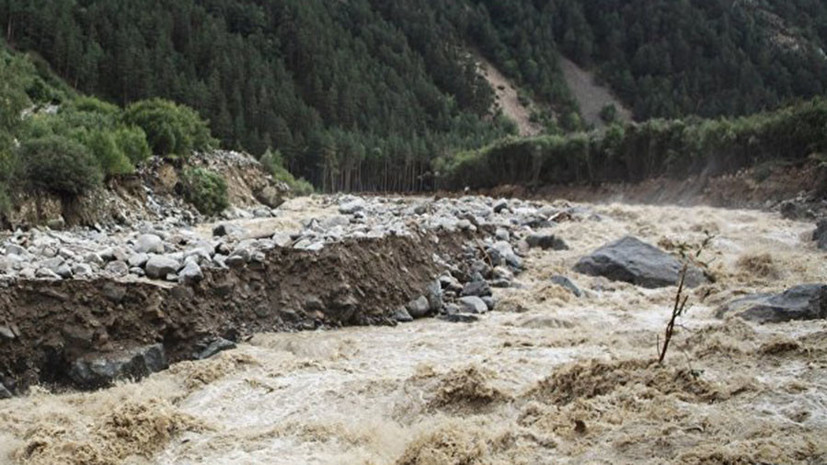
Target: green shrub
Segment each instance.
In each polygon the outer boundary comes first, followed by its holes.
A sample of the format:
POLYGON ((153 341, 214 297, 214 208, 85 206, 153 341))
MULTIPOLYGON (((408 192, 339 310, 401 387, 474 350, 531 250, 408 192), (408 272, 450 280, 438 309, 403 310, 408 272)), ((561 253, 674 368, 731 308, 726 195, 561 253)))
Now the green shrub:
POLYGON ((206 122, 191 108, 160 99, 152 99, 134 103, 127 108, 124 114, 124 120, 127 124, 140 127, 145 133, 150 147, 155 154, 165 156, 174 155, 186 157, 194 150, 205 150, 215 145, 206 122))
POLYGON ((120 127, 115 131, 114 136, 116 143, 133 165, 136 165, 149 159, 152 155, 151 150, 147 141, 146 135, 142 129, 138 127, 120 127))
POLYGON ((24 142, 19 151, 19 157, 25 179, 30 187, 45 190, 61 195, 76 195, 81 194, 100 185, 102 180, 102 173, 95 157, 87 147, 76 141, 60 136, 49 136, 24 142))
POLYGON ((296 179, 284 166, 283 157, 279 151, 275 151, 267 150, 260 160, 262 164, 273 177, 276 180, 286 183, 290 188, 294 195, 301 196, 309 195, 315 192, 315 189, 311 183, 302 178, 296 179))
POLYGON ((8 187, 4 183, 0 182, 0 224, 3 223, 2 219, 8 215, 11 209, 12 204, 8 192, 8 187))
POLYGON ((129 159, 120 147, 116 141, 115 134, 110 131, 100 130, 94 131, 78 130, 76 134, 75 138, 89 149, 94 156, 106 177, 128 174, 133 172, 134 168, 129 159))
POLYGON ((605 123, 610 124, 614 122, 617 118, 617 107, 613 104, 607 104, 600 110, 599 115, 600 117, 605 123))
POLYGON ((11 207, 10 193, 10 188, 9 184, 14 181, 17 176, 17 158, 11 153, 3 149, 5 144, 2 137, 0 137, 0 219, 7 215, 11 207))
POLYGON ((195 206, 198 211, 205 215, 212 216, 221 212, 229 206, 229 202, 227 186, 226 182, 221 175, 212 171, 202 168, 187 168, 182 174, 183 195, 186 201, 195 206))
POLYGON ((74 111, 79 112, 92 113, 109 116, 115 118, 119 117, 121 113, 121 109, 117 106, 108 102, 105 102, 93 97, 84 96, 75 99, 67 106, 67 110, 63 111, 74 111))

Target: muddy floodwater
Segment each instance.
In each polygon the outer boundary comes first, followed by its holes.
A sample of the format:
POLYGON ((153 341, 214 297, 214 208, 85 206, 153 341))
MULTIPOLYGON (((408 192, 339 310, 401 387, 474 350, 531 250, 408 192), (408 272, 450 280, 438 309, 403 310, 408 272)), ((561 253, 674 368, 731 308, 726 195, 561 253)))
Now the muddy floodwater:
POLYGON ((827 324, 824 320, 761 325, 713 318, 716 307, 749 292, 779 292, 797 284, 827 282, 827 257, 809 240, 814 225, 784 220, 774 213, 706 208, 588 205, 601 220, 563 223, 552 229, 571 246, 567 251, 530 250, 525 260, 527 271, 517 278, 522 288, 495 289, 498 308, 471 325, 426 319, 393 327, 363 327, 292 334, 259 334, 237 348, 205 361, 180 363, 145 380, 94 393, 55 393, 36 388, 27 396, 0 402, 0 464, 263 464, 464 464, 819 464, 827 462, 827 324), (717 279, 690 291, 691 310, 682 320, 663 368, 652 364, 675 294, 675 288, 647 289, 574 273, 571 268, 583 254, 629 233, 669 251, 684 243, 694 246, 703 242, 706 231, 715 237, 701 256, 717 279), (581 299, 549 280, 558 273, 569 277, 585 292, 581 299))

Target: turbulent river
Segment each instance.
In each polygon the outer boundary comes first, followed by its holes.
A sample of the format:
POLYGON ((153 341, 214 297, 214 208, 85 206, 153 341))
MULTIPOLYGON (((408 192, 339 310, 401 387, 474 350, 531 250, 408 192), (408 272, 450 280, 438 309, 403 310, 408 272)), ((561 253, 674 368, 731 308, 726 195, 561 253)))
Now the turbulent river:
POLYGON ((572 249, 567 251, 532 250, 525 259, 527 271, 518 277, 521 288, 497 289, 498 309, 469 325, 426 319, 394 327, 364 327, 292 334, 260 334, 235 349, 205 361, 180 363, 143 381, 92 393, 57 393, 35 388, 28 396, 0 402, 0 464, 416 464, 747 464, 758 463, 813 464, 827 461, 827 323, 823 320, 762 325, 713 318, 715 308, 748 292, 778 292, 797 284, 826 281, 827 261, 809 240, 813 224, 783 220, 774 213, 706 208, 591 205, 602 221, 563 223, 553 229, 572 249), (668 250, 681 243, 700 245, 707 231, 715 237, 702 256, 718 280, 689 292, 691 309, 681 323, 664 368, 650 366, 674 300, 675 288, 650 290, 571 272, 579 257, 628 233, 668 250), (586 294, 580 299, 548 280, 557 273, 569 276, 586 294))

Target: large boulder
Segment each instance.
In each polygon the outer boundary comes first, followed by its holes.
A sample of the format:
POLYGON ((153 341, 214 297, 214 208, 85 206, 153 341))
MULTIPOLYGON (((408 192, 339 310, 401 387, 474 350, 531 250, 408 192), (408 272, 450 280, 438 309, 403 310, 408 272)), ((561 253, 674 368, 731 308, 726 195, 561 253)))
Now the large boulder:
POLYGON ((430 311, 430 304, 426 296, 421 296, 413 300, 406 305, 406 308, 410 316, 415 319, 425 317, 430 311))
POLYGON ((366 206, 366 202, 360 198, 352 198, 342 202, 339 206, 339 212, 342 214, 353 214, 357 212, 365 210, 366 206))
POLYGON ((179 261, 168 256, 154 255, 147 261, 145 268, 146 274, 150 279, 165 279, 168 275, 176 273, 182 267, 179 261))
POLYGON ((76 360, 72 365, 69 372, 69 377, 76 386, 85 389, 97 389, 112 385, 115 381, 124 379, 139 380, 151 374, 169 368, 163 344, 156 344, 127 351, 111 356, 86 357, 76 360))
POLYGON ((276 208, 282 205, 285 201, 285 192, 275 186, 269 185, 255 192, 256 199, 264 205, 271 208, 276 208))
POLYGON ((466 296, 460 298, 459 301, 460 308, 462 312, 476 314, 482 314, 488 312, 488 307, 484 301, 480 298, 476 296, 466 296))
POLYGON ((511 245, 505 241, 498 241, 487 247, 486 251, 492 263, 496 266, 503 264, 503 263, 513 268, 518 270, 522 269, 522 260, 514 251, 511 245))
POLYGON ((164 242, 160 237, 154 234, 143 234, 136 239, 133 249, 138 254, 163 254, 165 250, 164 242))
MULTIPOLYGON (((683 265, 673 256, 630 235, 617 241, 604 246, 596 250, 589 255, 580 259, 573 269, 577 272, 594 276, 602 276, 617 281, 622 281, 648 288, 655 288, 676 285, 683 265)), ((685 282, 686 287, 695 287, 704 281, 703 273, 696 266, 689 266, 685 282)))
POLYGON ((827 219, 821 219, 817 224, 817 228, 813 235, 813 240, 817 242, 817 247, 822 250, 827 250, 827 219))
POLYGON ((204 276, 203 272, 200 266, 194 261, 188 261, 184 267, 179 274, 179 282, 186 284, 191 284, 196 283, 202 280, 204 276))
POLYGON ((434 280, 429 283, 426 289, 426 297, 428 301, 429 305, 429 311, 434 313, 438 312, 442 310, 444 304, 443 299, 443 293, 440 281, 438 280, 434 280))
POLYGON ((715 315, 719 318, 729 315, 735 315, 746 320, 761 323, 771 323, 795 320, 804 320, 823 319, 827 318, 827 284, 807 284, 791 288, 780 294, 760 294, 748 296, 731 302, 717 311, 715 315))
POLYGON ((493 295, 491 289, 489 285, 486 281, 474 281, 465 284, 462 291, 461 296, 474 296, 481 297, 493 295))

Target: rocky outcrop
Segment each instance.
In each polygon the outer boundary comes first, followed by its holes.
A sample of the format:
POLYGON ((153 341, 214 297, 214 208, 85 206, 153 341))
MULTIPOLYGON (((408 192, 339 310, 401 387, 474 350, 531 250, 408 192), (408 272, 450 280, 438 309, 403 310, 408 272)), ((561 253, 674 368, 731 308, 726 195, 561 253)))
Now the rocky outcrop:
MULTIPOLYGON (((575 265, 574 270, 580 273, 595 276, 602 276, 617 281, 622 281, 648 288, 654 288, 677 285, 682 265, 675 257, 630 235, 617 241, 604 246, 584 257, 575 265)), ((704 281, 703 273, 696 267, 690 265, 685 282, 686 287, 695 287, 704 281)))
POLYGON ((810 320, 827 318, 827 284, 809 284, 794 287, 780 294, 761 294, 748 296, 734 301, 719 309, 716 313, 717 318, 733 315, 749 321, 761 323, 775 323, 796 320, 810 320))

